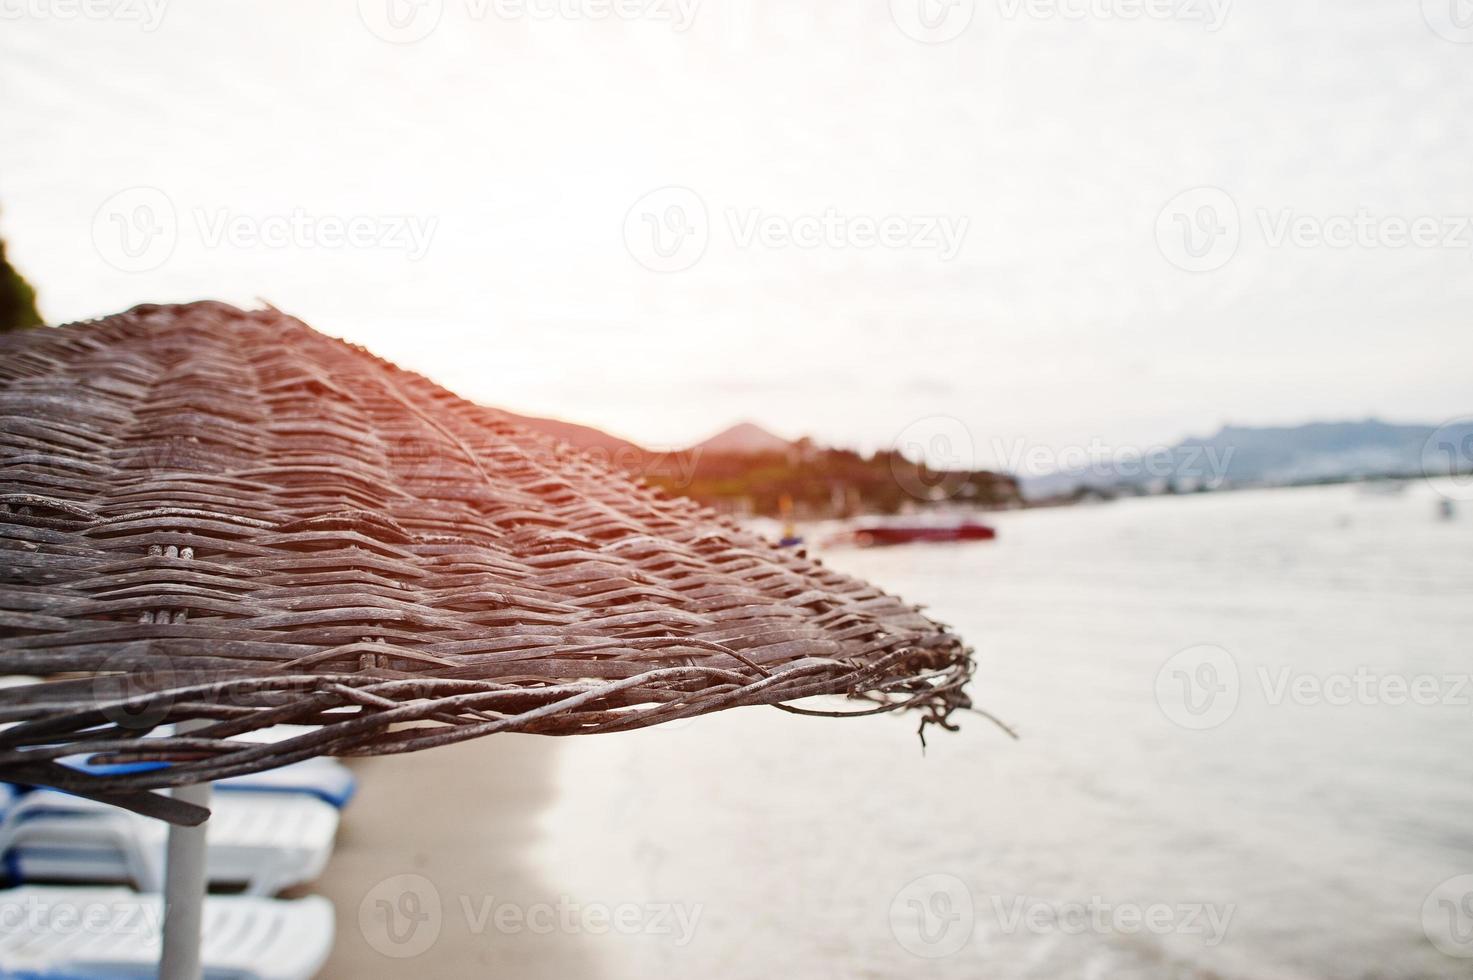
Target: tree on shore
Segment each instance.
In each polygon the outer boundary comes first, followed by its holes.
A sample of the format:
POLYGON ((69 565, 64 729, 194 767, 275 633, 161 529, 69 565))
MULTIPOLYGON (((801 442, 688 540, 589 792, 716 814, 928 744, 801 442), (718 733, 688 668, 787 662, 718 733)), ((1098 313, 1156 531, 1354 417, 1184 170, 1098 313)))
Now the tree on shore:
POLYGON ((0 239, 0 332, 24 329, 40 326, 44 323, 37 308, 35 290, 9 263, 6 257, 4 241, 0 239))

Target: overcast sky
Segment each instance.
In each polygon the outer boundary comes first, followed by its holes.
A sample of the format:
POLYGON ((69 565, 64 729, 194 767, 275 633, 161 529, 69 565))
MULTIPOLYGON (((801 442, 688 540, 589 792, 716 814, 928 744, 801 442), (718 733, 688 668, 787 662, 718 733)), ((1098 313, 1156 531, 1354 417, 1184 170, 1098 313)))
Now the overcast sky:
POLYGON ((53 322, 106 314, 143 301, 263 299, 486 403, 591 423, 650 444, 684 443, 744 417, 787 435, 873 448, 920 428, 955 426, 980 464, 1022 445, 1154 445, 1221 425, 1377 416, 1436 422, 1473 411, 1473 229, 1473 28, 1461 28, 1454 0, 861 0, 803 11, 790 0, 91 0, 0 0, 0 230, 53 322))

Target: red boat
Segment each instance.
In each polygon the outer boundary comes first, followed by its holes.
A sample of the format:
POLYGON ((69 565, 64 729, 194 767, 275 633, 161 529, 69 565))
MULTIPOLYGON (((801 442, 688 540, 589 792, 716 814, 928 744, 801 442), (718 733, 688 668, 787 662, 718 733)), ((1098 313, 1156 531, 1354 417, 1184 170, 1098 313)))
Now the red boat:
POLYGON ((996 539, 996 530, 992 527, 968 520, 960 523, 938 525, 890 523, 865 525, 854 530, 852 537, 855 543, 863 547, 896 545, 923 542, 985 541, 996 539))

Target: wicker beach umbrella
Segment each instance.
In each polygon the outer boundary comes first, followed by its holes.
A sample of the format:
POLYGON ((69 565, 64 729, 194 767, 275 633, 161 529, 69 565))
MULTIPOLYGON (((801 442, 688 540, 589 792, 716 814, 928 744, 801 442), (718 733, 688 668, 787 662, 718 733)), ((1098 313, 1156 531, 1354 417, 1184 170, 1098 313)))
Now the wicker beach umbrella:
POLYGON ((272 309, 246 312, 218 303, 141 307, 102 320, 0 337, 0 673, 47 676, 46 683, 0 690, 0 780, 62 788, 186 825, 204 820, 205 809, 158 793, 314 757, 406 752, 505 731, 566 735, 621 731, 728 708, 831 694, 866 699, 859 713, 906 708, 943 727, 965 698, 973 662, 960 639, 892 596, 799 555, 776 549, 687 500, 668 498, 506 418, 272 309), (267 744, 238 737, 281 723, 312 726, 309 733, 267 744), (84 755, 98 761, 169 763, 91 771, 68 760, 84 755))

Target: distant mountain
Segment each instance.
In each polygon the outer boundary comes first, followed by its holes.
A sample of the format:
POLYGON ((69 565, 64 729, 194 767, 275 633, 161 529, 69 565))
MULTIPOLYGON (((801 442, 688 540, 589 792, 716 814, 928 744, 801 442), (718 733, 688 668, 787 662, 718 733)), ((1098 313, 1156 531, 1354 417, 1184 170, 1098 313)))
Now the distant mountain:
POLYGON ((738 424, 697 445, 677 452, 652 452, 588 426, 507 413, 513 421, 556 438, 639 477, 670 494, 687 496, 731 514, 775 516, 788 504, 801 520, 869 513, 894 513, 905 508, 952 503, 985 508, 1016 507, 1021 501, 1017 481, 1007 475, 984 471, 935 472, 894 452, 878 452, 865 456, 851 450, 819 447, 807 441, 792 443, 750 422, 738 424))
POLYGON ((1180 444, 1179 451, 1216 449, 1218 459, 1226 458, 1226 476, 1229 481, 1279 483, 1385 475, 1404 475, 1419 472, 1424 449, 1437 426, 1427 425, 1394 425, 1372 419, 1363 422, 1317 423, 1291 428, 1250 428, 1227 426, 1207 440, 1187 439, 1180 444))
POLYGON ((792 449, 794 444, 750 422, 741 422, 692 447, 705 453, 741 455, 753 455, 767 453, 785 453, 792 449))
MULTIPOLYGON (((591 427, 561 420, 527 416, 503 412, 513 421, 533 430, 552 436, 581 450, 591 450, 610 455, 617 453, 626 458, 630 452, 646 455, 658 455, 632 442, 591 427)), ((750 422, 741 422, 689 448, 693 452, 736 455, 754 455, 777 452, 785 453, 794 448, 794 444, 750 422)))
POLYGON ((1097 461, 1089 466, 1046 475, 1021 478, 1025 497, 1032 500, 1076 494, 1083 491, 1155 492, 1252 485, 1281 485, 1421 474, 1425 456, 1429 472, 1446 471, 1452 458, 1445 450, 1440 456, 1429 442, 1435 431, 1460 445, 1473 437, 1473 424, 1441 430, 1432 425, 1395 425, 1372 419, 1360 422, 1316 423, 1293 427, 1225 427, 1211 437, 1185 439, 1174 446, 1141 456, 1097 461))

